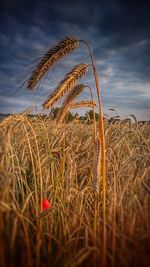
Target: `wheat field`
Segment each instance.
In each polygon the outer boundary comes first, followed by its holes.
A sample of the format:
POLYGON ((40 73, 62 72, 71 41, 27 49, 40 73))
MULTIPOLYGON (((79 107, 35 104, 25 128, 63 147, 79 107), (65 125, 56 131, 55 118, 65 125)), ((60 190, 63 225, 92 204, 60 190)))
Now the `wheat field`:
POLYGON ((69 267, 86 266, 90 267, 105 266, 137 266, 149 266, 150 258, 150 151, 150 125, 141 126, 136 123, 131 124, 119 122, 114 124, 105 123, 106 163, 106 243, 104 248, 103 231, 102 184, 100 180, 100 194, 96 194, 93 185, 94 154, 93 129, 92 125, 72 122, 64 124, 60 129, 55 127, 56 122, 48 117, 37 116, 31 117, 23 113, 22 115, 11 116, 0 122, 0 266, 30 266, 55 267, 62 266, 69 267), (52 206, 44 212, 41 211, 41 204, 43 199, 48 199, 52 206))

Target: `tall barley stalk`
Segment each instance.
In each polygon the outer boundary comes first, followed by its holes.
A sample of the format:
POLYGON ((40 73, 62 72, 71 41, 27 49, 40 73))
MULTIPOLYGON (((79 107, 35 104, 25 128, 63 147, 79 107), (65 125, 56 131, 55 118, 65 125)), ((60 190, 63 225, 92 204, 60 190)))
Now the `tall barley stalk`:
POLYGON ((99 80, 96 68, 94 62, 94 60, 91 48, 90 47, 86 41, 82 40, 81 41, 87 46, 89 53, 90 57, 93 71, 95 82, 96 87, 97 91, 98 100, 99 112, 100 117, 99 118, 99 128, 100 126, 99 134, 99 138, 101 146, 101 168, 102 184, 102 188, 103 196, 102 200, 103 204, 103 234, 104 250, 103 257, 104 255, 103 262, 103 266, 105 265, 106 255, 107 246, 106 242, 107 238, 106 233, 106 168, 105 149, 105 140, 104 129, 103 114, 101 98, 101 93, 99 80))

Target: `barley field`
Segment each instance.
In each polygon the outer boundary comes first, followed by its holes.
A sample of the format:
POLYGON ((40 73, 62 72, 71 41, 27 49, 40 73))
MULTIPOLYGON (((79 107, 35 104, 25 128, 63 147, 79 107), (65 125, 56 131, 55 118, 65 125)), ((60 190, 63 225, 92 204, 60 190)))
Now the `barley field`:
POLYGON ((144 267, 149 266, 150 260, 150 125, 139 125, 135 122, 130 124, 120 121, 114 124, 105 122, 104 128, 106 148, 106 220, 104 226, 103 215, 103 194, 102 179, 99 180, 100 194, 95 192, 93 185, 95 162, 93 134, 93 128, 92 124, 69 122, 59 128, 55 127, 56 122, 48 117, 37 116, 31 117, 25 114, 10 116, 0 122, 0 267, 8 266, 13 267, 18 266, 57 267, 61 266, 70 267, 85 266, 90 267, 119 266, 117 267, 137 266, 144 267), (42 205, 44 199, 48 200, 50 204, 49 208, 42 212, 42 205))

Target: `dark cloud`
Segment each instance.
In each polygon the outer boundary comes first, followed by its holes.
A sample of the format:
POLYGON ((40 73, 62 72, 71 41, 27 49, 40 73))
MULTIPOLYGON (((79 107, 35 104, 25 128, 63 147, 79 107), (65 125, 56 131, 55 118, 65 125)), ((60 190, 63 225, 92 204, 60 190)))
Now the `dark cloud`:
MULTIPOLYGON (((45 0, 41 1, 37 0, 13 0, 0 0, 1 9, 0 12, 0 75, 0 95, 5 97, 10 96, 12 92, 16 92, 19 85, 17 81, 20 74, 25 77, 28 68, 28 73, 34 60, 38 59, 49 46, 53 46, 56 42, 67 35, 72 35, 80 39, 85 39, 91 44, 93 51, 97 68, 100 74, 102 87, 107 89, 102 91, 104 105, 115 105, 119 104, 122 108, 126 106, 141 109, 149 108, 150 93, 148 92, 150 83, 149 67, 150 57, 150 22, 149 18, 150 10, 150 4, 146 1, 131 1, 107 0, 103 1, 97 0, 80 0, 73 1, 67 0, 53 1, 45 0), (125 104, 125 99, 129 100, 125 104)), ((58 64, 57 72, 51 74, 51 88, 56 85, 56 81, 79 61, 87 62, 87 54, 82 45, 79 49, 63 63, 58 64)), ((91 86, 94 86, 90 72, 87 80, 91 86)), ((45 94, 47 94, 48 82, 42 83, 45 89, 45 94)), ((8 101, 4 103, 7 110, 8 101)), ((21 101, 20 107, 26 102, 21 101)), ((22 90, 22 98, 25 93, 22 90)), ((44 89, 42 92, 44 100, 44 89)))

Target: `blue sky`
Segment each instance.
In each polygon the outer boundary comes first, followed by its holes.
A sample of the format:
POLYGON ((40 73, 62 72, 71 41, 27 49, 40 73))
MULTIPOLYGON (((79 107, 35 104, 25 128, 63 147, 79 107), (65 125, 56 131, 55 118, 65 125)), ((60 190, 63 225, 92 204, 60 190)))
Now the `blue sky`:
MULTIPOLYGON (((83 44, 69 56, 57 63, 54 69, 46 75, 33 93, 27 91, 25 82, 30 75, 32 70, 46 50, 55 45, 59 41, 67 36, 73 36, 78 39, 83 39, 89 42, 92 48, 96 66, 98 71, 101 85, 101 90, 104 113, 110 115, 114 114, 108 108, 115 108, 117 113, 122 116, 126 117, 131 114, 135 114, 139 120, 150 120, 150 114, 150 22, 149 18, 150 10, 150 4, 145 1, 124 1, 114 0, 98 1, 94 0, 80 1, 51 1, 45 0, 41 1, 1 0, 0 33, 0 112, 5 113, 20 112, 31 106, 36 106, 41 113, 42 108, 42 104, 48 96, 63 78, 65 74, 80 62, 89 63, 88 53, 83 44)), ((81 82, 90 85, 93 90, 96 101, 96 92, 92 72, 89 68, 88 75, 81 82)), ((85 91, 78 99, 89 99, 88 91, 85 91)))

